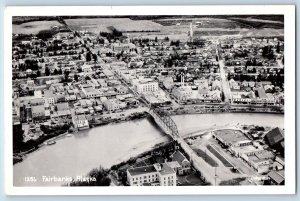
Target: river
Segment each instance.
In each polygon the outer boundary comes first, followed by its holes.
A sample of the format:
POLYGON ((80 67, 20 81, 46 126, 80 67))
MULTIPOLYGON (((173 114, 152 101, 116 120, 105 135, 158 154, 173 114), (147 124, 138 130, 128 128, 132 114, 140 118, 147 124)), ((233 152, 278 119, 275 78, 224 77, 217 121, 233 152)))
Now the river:
MULTIPOLYGON (((107 169, 112 165, 128 159, 145 151, 151 149, 155 144, 168 141, 167 137, 163 135, 153 122, 147 119, 133 121, 107 125, 80 132, 70 137, 65 137, 57 140, 55 145, 48 146, 44 146, 38 150, 31 153, 21 162, 14 165, 13 170, 14 175, 13 180, 15 186, 57 186, 63 184, 60 182, 44 182, 42 179, 43 176, 70 177, 74 177, 87 174, 90 170, 100 165, 107 169), (37 182, 25 182, 25 177, 35 177, 37 182)), ((251 114, 235 113, 222 113, 218 114, 208 114, 186 115, 180 115, 171 117, 176 123, 180 133, 186 133, 192 131, 211 128, 215 126, 233 125, 240 124, 252 124, 264 126, 278 127, 283 128, 284 124, 284 116, 275 114, 263 114, 255 113, 251 114)))

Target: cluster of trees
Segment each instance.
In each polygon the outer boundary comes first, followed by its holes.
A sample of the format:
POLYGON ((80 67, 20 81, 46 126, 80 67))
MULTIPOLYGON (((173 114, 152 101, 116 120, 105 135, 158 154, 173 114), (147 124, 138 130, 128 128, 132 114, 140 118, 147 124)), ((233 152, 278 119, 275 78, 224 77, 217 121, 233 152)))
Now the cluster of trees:
POLYGON ((274 59, 275 59, 274 53, 273 51, 273 47, 270 45, 266 46, 264 46, 262 50, 263 50, 262 55, 264 57, 268 58, 269 60, 274 59))
POLYGON ((38 62, 39 61, 35 60, 28 59, 23 62, 25 63, 19 64, 19 70, 22 71, 26 71, 28 69, 34 70, 38 70, 39 66, 38 67, 38 62))
POLYGON ((243 51, 234 52, 233 57, 234 59, 239 58, 244 58, 248 56, 248 51, 247 50, 243 50, 243 51))
POLYGON ((90 51, 89 50, 86 54, 86 61, 89 62, 93 60, 95 63, 98 61, 98 57, 97 54, 95 54, 90 51))
POLYGON ((45 41, 51 38, 60 31, 56 30, 57 29, 50 29, 48 30, 43 30, 39 31, 39 32, 36 36, 41 39, 45 41))
POLYGON ((262 66, 263 65, 262 62, 259 61, 258 62, 256 58, 250 58, 252 59, 248 59, 245 64, 246 69, 248 66, 262 66))
POLYGON ((87 177, 90 178, 89 180, 85 181, 78 180, 74 180, 68 185, 73 186, 108 186, 111 184, 111 180, 108 174, 109 172, 109 171, 104 169, 104 168, 100 166, 99 168, 96 168, 92 170, 88 173, 87 177))
POLYGON ((180 40, 173 41, 173 39, 170 43, 170 46, 174 46, 178 47, 180 44, 180 40))
POLYGON ((193 47, 197 46, 195 47, 203 47, 205 44, 205 40, 201 40, 197 39, 199 40, 195 40, 191 42, 192 41, 187 42, 188 45, 193 47))
POLYGON ((104 44, 105 40, 102 38, 97 38, 97 43, 100 44, 104 44))
POLYGON ((269 81, 275 86, 282 86, 282 85, 284 82, 284 76, 281 76, 282 73, 281 72, 277 72, 274 74, 263 74, 259 73, 257 76, 244 74, 243 73, 239 74, 233 74, 229 73, 228 76, 228 80, 233 79, 236 81, 254 81, 258 82, 265 81, 269 81))
POLYGON ((108 41, 110 42, 110 41, 120 37, 123 36, 122 32, 119 31, 112 27, 111 28, 112 32, 111 33, 107 32, 100 32, 100 36, 107 38, 108 41))
POLYGON ((70 124, 57 125, 53 126, 49 126, 41 124, 40 128, 45 134, 50 135, 54 135, 61 134, 67 132, 70 128, 70 124))
POLYGON ((24 139, 24 135, 23 137, 24 131, 21 125, 13 126, 13 152, 16 153, 24 151, 27 151, 35 148, 39 148, 37 147, 46 140, 64 133, 68 131, 70 127, 70 125, 68 124, 63 124, 65 125, 60 125, 52 127, 41 125, 41 130, 47 135, 41 135, 38 139, 34 140, 32 139, 25 142, 23 141, 24 139))

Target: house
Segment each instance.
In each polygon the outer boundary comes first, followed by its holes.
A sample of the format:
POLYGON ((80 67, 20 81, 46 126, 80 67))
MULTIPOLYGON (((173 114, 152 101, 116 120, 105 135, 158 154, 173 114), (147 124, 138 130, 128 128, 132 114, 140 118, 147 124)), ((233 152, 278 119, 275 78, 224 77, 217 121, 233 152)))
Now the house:
POLYGON ((180 175, 187 174, 191 171, 191 165, 190 163, 184 155, 179 151, 176 151, 171 155, 172 161, 177 161, 179 163, 180 167, 180 168, 177 169, 177 173, 180 175))
POLYGON ((139 167, 131 168, 127 169, 127 181, 130 186, 146 186, 144 185, 151 186, 176 186, 176 173, 167 163, 163 163, 161 164, 157 163, 152 165, 139 167))
POLYGON ((86 73, 84 74, 88 73, 92 73, 93 71, 91 67, 92 66, 87 65, 83 65, 81 68, 82 72, 86 73))
POLYGON ((280 145, 280 142, 284 140, 284 138, 279 128, 277 127, 273 129, 267 133, 264 137, 265 141, 271 146, 269 147, 274 147, 278 145, 279 143, 280 145))

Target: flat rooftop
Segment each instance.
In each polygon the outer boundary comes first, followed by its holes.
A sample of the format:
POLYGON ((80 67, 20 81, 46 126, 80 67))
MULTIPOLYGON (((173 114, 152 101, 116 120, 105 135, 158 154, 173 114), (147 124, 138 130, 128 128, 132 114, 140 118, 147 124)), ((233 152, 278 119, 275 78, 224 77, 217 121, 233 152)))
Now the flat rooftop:
POLYGON ((162 175, 164 175, 171 174, 175 173, 175 172, 168 164, 164 163, 160 165, 162 165, 162 166, 160 171, 158 172, 162 175))
POLYGON ((237 130, 227 129, 223 129, 225 130, 220 130, 214 131, 215 135, 219 137, 220 138, 222 138, 225 142, 233 144, 237 142, 248 140, 249 140, 241 131, 237 130))
POLYGON ((145 166, 134 168, 132 168, 128 169, 128 170, 132 177, 133 176, 144 174, 157 172, 153 165, 149 165, 151 166, 145 166))

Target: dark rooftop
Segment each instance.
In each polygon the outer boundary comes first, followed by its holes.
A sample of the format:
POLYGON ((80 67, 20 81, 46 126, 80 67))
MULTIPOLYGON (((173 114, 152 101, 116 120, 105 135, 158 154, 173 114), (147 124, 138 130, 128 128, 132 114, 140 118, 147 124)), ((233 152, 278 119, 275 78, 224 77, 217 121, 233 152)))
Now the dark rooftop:
POLYGON ((134 176, 147 173, 156 172, 156 170, 153 165, 149 165, 151 166, 145 166, 141 167, 133 168, 128 169, 128 170, 132 177, 133 176, 134 176))

